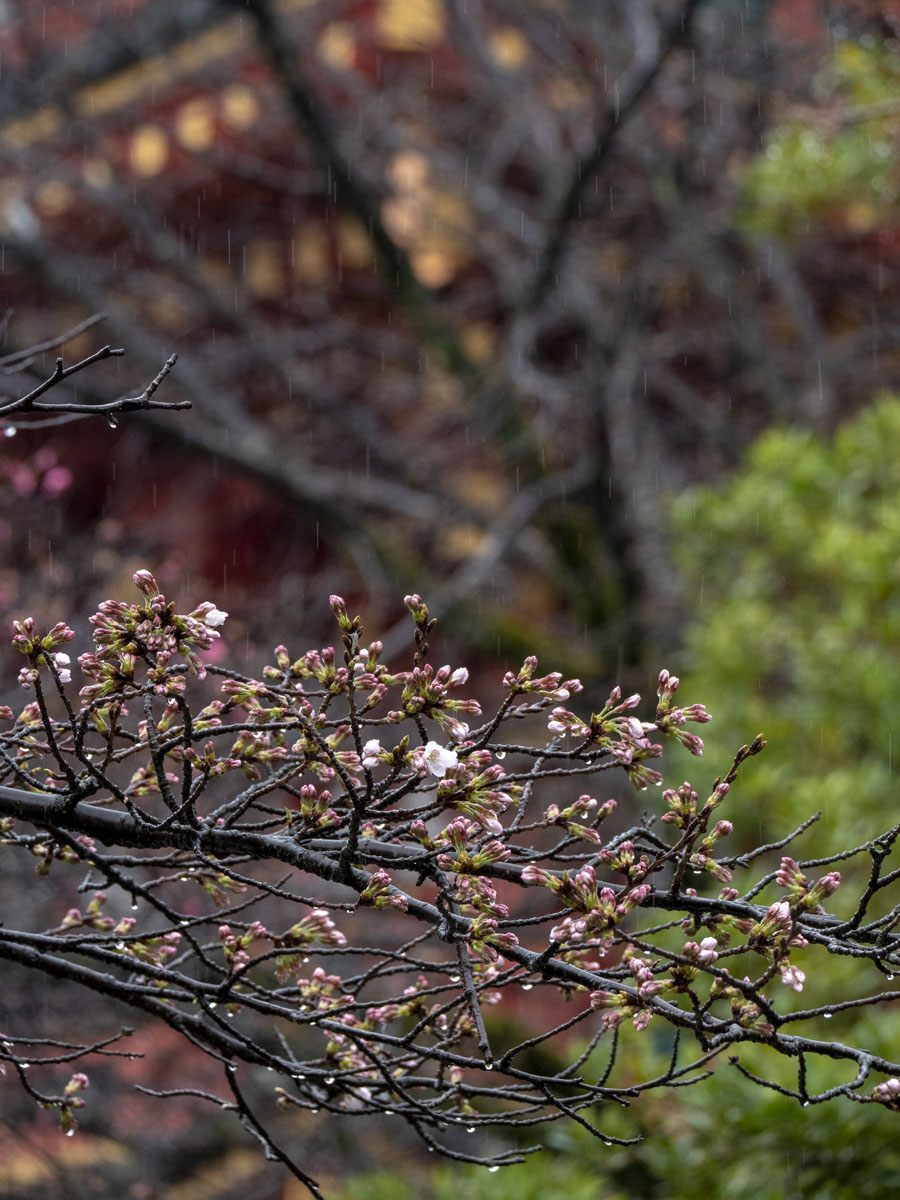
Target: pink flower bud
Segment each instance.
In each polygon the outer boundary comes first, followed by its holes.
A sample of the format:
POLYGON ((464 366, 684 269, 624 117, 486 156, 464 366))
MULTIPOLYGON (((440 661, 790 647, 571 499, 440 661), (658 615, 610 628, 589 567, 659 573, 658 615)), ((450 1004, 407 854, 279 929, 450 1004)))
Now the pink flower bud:
POLYGON ((150 600, 160 594, 158 585, 156 580, 152 573, 148 570, 140 570, 133 575, 133 581, 140 591, 150 600))
POLYGON ((533 864, 527 864, 521 871, 520 879, 525 884, 545 885, 551 878, 550 874, 546 871, 539 868, 533 864))

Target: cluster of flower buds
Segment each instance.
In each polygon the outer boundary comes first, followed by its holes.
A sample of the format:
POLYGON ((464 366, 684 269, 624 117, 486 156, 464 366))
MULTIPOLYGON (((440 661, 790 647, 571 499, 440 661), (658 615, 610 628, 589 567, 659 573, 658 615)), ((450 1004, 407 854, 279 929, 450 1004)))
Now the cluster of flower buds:
POLYGON ((681 953, 682 961, 672 963, 669 967, 669 975, 671 982, 671 989, 675 994, 689 991, 703 969, 711 967, 719 959, 720 941, 716 936, 707 936, 699 942, 689 941, 684 944, 681 953))
POLYGON ((611 928, 635 907, 641 904, 652 889, 648 883, 630 887, 618 893, 612 887, 602 887, 599 891, 595 868, 588 863, 572 877, 567 870, 558 875, 528 863, 521 871, 520 879, 523 884, 544 886, 568 907, 586 915, 585 926, 557 927, 551 934, 554 940, 561 940, 556 935, 564 932, 575 935, 575 940, 580 941, 587 935, 597 935, 611 928))
POLYGON ((791 937, 794 927, 794 920, 789 902, 784 899, 773 903, 769 906, 763 918, 754 924, 750 934, 750 942, 754 947, 771 945, 777 942, 784 943, 791 937))
POLYGON ((336 926, 327 910, 323 909, 315 909, 281 936, 270 936, 275 948, 287 951, 276 957, 275 964, 276 977, 282 981, 298 971, 308 960, 303 951, 314 945, 321 945, 341 947, 347 945, 347 938, 336 926))
POLYGON ((599 1011, 602 1028, 606 1030, 615 1029, 626 1019, 634 1014, 635 1008, 628 1003, 628 997, 625 993, 600 989, 590 992, 590 1002, 593 1009, 599 1011))
POLYGON ((27 689, 33 687, 39 678, 39 668, 49 668, 61 685, 71 681, 71 674, 69 670, 70 656, 60 651, 54 652, 54 648, 73 638, 75 633, 63 622, 58 622, 45 636, 36 635, 34 620, 27 617, 23 622, 14 621, 15 637, 11 640, 14 647, 29 658, 30 665, 21 669, 18 674, 19 685, 27 689))
POLYGON ((82 861, 85 852, 89 853, 95 849, 94 840, 82 834, 76 841, 76 846, 51 840, 32 843, 30 850, 32 855, 39 860, 35 870, 40 877, 46 877, 49 873, 53 860, 57 860, 71 864, 82 861))
MULTIPOLYGON (((687 828, 698 816, 698 794, 687 781, 676 790, 668 789, 661 794, 668 807, 668 811, 661 818, 662 822, 672 824, 681 829, 687 828)), ((719 781, 700 811, 705 815, 719 805, 728 793, 730 784, 719 781)))
POLYGON ((225 959, 232 973, 246 966, 250 960, 249 949, 253 942, 269 936, 268 932, 263 924, 258 921, 253 921, 243 933, 235 933, 228 924, 220 925, 218 931, 220 940, 222 943, 225 959))
POLYGON ((702 756, 703 742, 698 736, 684 730, 685 722, 706 723, 712 718, 702 704, 694 704, 681 708, 673 706, 673 697, 679 685, 679 679, 664 669, 659 674, 657 695, 658 701, 655 719, 655 724, 658 731, 674 739, 696 756, 702 756))
POLYGON ((892 1077, 875 1086, 871 1093, 871 1099, 881 1103, 894 1111, 900 1111, 900 1079, 892 1077))
POLYGON ((79 1094, 90 1085, 88 1077, 85 1073, 78 1072, 71 1076, 64 1089, 62 1100, 57 1105, 60 1116, 60 1126, 63 1133, 67 1136, 72 1136, 77 1128, 77 1122, 73 1112, 85 1106, 85 1099, 79 1094))
POLYGON ((841 879, 840 871, 827 872, 811 886, 794 859, 786 856, 781 859, 781 864, 776 877, 776 883, 788 891, 791 906, 797 911, 813 911, 821 905, 822 901, 834 893, 840 885, 841 879))
POLYGON ((806 977, 805 972, 792 964, 786 958, 779 961, 778 966, 783 984, 796 992, 802 992, 806 977))
POLYGON ((348 938, 337 928, 327 909, 314 909, 309 914, 296 924, 281 939, 275 939, 277 945, 286 944, 301 946, 316 944, 336 946, 345 946, 348 938))
POLYGON ((511 855, 511 851, 498 840, 492 840, 472 851, 468 850, 468 842, 474 837, 481 835, 483 831, 480 824, 463 816, 456 816, 434 840, 434 845, 449 845, 456 852, 453 856, 446 854, 439 855, 438 862, 442 869, 451 870, 460 874, 475 872, 492 863, 506 861, 511 855))
POLYGON ((480 913, 471 920, 466 935, 466 943, 474 958, 489 962, 497 962, 503 952, 518 943, 517 937, 509 932, 498 932, 498 921, 484 913, 480 913))
POLYGON ((392 881, 387 871, 383 868, 378 868, 371 874, 370 881, 366 887, 359 895, 358 904, 366 906, 371 906, 379 909, 395 908, 405 912, 408 908, 408 900, 406 896, 394 889, 392 881))
POLYGON ((205 677, 206 669, 198 651, 211 649, 228 614, 206 601, 188 614, 175 614, 174 607, 160 592, 155 579, 149 571, 141 570, 133 576, 135 584, 145 597, 145 603, 139 605, 107 600, 90 619, 94 627, 94 651, 80 656, 79 661, 83 675, 93 681, 81 690, 82 699, 92 701, 133 689, 136 685, 135 668, 141 657, 147 661, 155 691, 159 694, 180 694, 184 689, 184 678, 167 670, 171 657, 179 653, 183 656, 191 672, 201 678, 205 677))
MULTIPOLYGON (((304 683, 313 680, 331 694, 347 691, 352 687, 354 691, 370 690, 361 711, 373 708, 383 699, 388 687, 401 681, 401 677, 390 675, 379 661, 384 645, 378 640, 365 647, 358 646, 352 654, 348 647, 358 642, 358 634, 354 628, 351 633, 338 617, 347 643, 346 666, 336 666, 334 647, 329 647, 308 652, 297 660, 293 660, 284 644, 274 647, 275 665, 263 667, 264 679, 277 681, 281 689, 304 695, 304 683)), ((332 597, 332 601, 343 603, 340 597, 332 597)), ((306 711, 310 716, 313 710, 307 704, 306 711)), ((350 625, 352 630, 358 619, 354 618, 350 625)))
MULTIPOLYGON (((464 913, 483 912, 491 916, 504 919, 510 915, 508 906, 498 901, 495 887, 488 878, 475 875, 457 874, 453 882, 453 895, 464 913)), ((493 841, 490 845, 496 849, 501 844, 493 841)), ((508 856, 508 852, 504 852, 504 858, 508 856)))
MULTIPOLYGON (((309 829, 326 829, 341 825, 342 816, 331 806, 333 801, 332 793, 326 789, 319 791, 314 784, 305 784, 300 787, 299 817, 301 825, 309 829)), ((287 814, 289 823, 292 828, 298 820, 298 812, 288 809, 287 814)))
POLYGON ((23 622, 13 621, 15 633, 12 644, 18 651, 30 658, 39 660, 37 665, 43 665, 43 654, 74 638, 74 633, 65 622, 58 622, 47 634, 40 636, 35 634, 35 624, 33 618, 26 618, 23 622))
MULTIPOLYGON (((765 1015, 758 1004, 744 995, 738 988, 722 988, 722 995, 730 995, 732 1015, 737 1023, 746 1028, 754 1029, 766 1036, 771 1036, 774 1032, 774 1027, 765 1015)), ((744 977, 743 983, 750 984, 749 977, 744 977)))
POLYGON ((633 785, 640 790, 652 783, 661 782, 662 776, 641 764, 645 759, 659 756, 662 748, 652 744, 645 734, 654 726, 646 726, 635 717, 626 715, 640 703, 640 695, 635 693, 622 701, 620 688, 615 687, 600 712, 593 715, 588 723, 560 705, 551 710, 548 726, 549 732, 572 737, 588 746, 595 746, 605 751, 624 767, 633 785))
MULTIPOLYGON (((402 993, 406 1000, 400 1003, 394 1002, 369 1007, 366 1011, 366 1023, 369 1027, 382 1026, 389 1024, 395 1020, 410 1016, 419 1019, 428 1017, 432 1012, 436 1013, 440 1006, 435 1006, 430 1009, 424 994, 429 987, 429 981, 424 975, 420 975, 414 984, 405 988, 402 993)), ((441 1022, 442 1027, 446 1027, 446 1019, 441 1022)))
POLYGON ((492 763, 490 751, 475 751, 469 753, 453 767, 448 767, 446 774, 437 786, 437 799, 480 824, 484 829, 494 834, 502 834, 502 827, 498 818, 513 801, 514 796, 518 796, 518 789, 512 786, 504 790, 495 786, 505 777, 505 770, 498 764, 492 763))
POLYGON ((733 830, 732 822, 725 820, 720 820, 708 834, 699 841, 688 859, 690 867, 697 873, 705 871, 721 882, 730 883, 732 879, 732 873, 729 868, 712 857, 712 852, 717 842, 730 834, 733 830))
POLYGON ((549 824, 559 825, 575 837, 598 844, 602 841, 595 828, 583 824, 573 819, 579 816, 589 817, 593 814, 592 825, 596 825, 612 813, 617 808, 617 802, 613 799, 606 801, 603 805, 598 807, 598 801, 585 794, 564 809, 553 803, 544 811, 544 820, 549 824))
POLYGON ((649 858, 643 854, 637 859, 633 841, 627 840, 621 843, 614 849, 607 849, 600 852, 599 858, 601 862, 612 870, 625 875, 628 883, 633 885, 643 879, 647 872, 649 865, 649 858))
POLYGON ((182 935, 176 930, 157 937, 146 938, 128 942, 120 941, 115 944, 115 949, 120 953, 135 959, 139 962, 163 967, 169 959, 177 954, 182 935))
POLYGON ((106 891, 97 890, 84 912, 77 908, 69 908, 61 924, 65 928, 87 927, 92 928, 105 932, 112 931, 118 935, 129 933, 135 922, 134 918, 122 918, 117 922, 115 918, 103 915, 103 908, 108 898, 106 891))
POLYGON ((387 714, 393 722, 398 723, 410 717, 418 717, 434 719, 451 733, 458 741, 464 740, 469 728, 451 714, 458 713, 481 715, 481 705, 474 699, 455 699, 448 694, 450 688, 462 686, 469 680, 467 668, 453 668, 446 664, 436 671, 428 664, 414 668, 398 677, 403 680, 403 688, 400 700, 400 709, 387 714))
POLYGON ((343 996, 341 976, 334 974, 330 975, 321 967, 315 967, 308 978, 302 978, 297 981, 302 1001, 301 1008, 317 1008, 332 1009, 346 1003, 352 998, 343 996))
POLYGON ((217 908, 224 908, 231 902, 235 894, 245 894, 248 886, 226 874, 220 872, 215 874, 196 874, 192 876, 210 897, 217 908))
POLYGON ((427 623, 429 619, 429 611, 427 606, 420 595, 416 594, 404 595, 404 604, 417 624, 427 623))
POLYGON ((235 762, 237 766, 248 779, 256 780, 262 776, 257 764, 267 765, 285 758, 287 754, 286 748, 280 744, 268 733, 254 733, 249 730, 244 730, 239 733, 230 750, 227 762, 235 762))
POLYGON ((714 937, 710 936, 705 938, 698 944, 694 942, 686 942, 682 950, 682 955, 690 960, 702 965, 710 965, 718 959, 718 940, 714 937))
MULTIPOLYGON (((123 793, 130 798, 139 798, 154 794, 158 794, 161 790, 158 773, 155 765, 151 762, 138 767, 134 772, 123 793)), ((179 778, 175 773, 167 771, 163 774, 167 783, 173 785, 179 783, 179 778)))
POLYGON ((546 702, 561 703, 584 689, 580 680, 575 678, 564 681, 560 672, 554 672, 535 678, 534 673, 539 662, 536 656, 530 656, 525 659, 522 667, 518 673, 507 672, 503 680, 503 686, 514 695, 523 694, 537 694, 546 702))
POLYGON ((183 761, 189 762, 193 768, 199 771, 207 778, 212 778, 234 769, 238 769, 243 767, 242 759, 234 756, 225 758, 218 758, 216 751, 215 743, 209 739, 200 752, 191 747, 183 749, 182 754, 183 761))
POLYGON ((672 986, 668 981, 657 979, 651 967, 640 957, 633 957, 627 962, 638 994, 635 998, 625 992, 614 992, 601 989, 590 993, 591 1007, 600 1011, 602 1024, 605 1029, 614 1029, 626 1019, 631 1016, 635 1030, 641 1031, 646 1029, 653 1015, 652 1000, 672 986))

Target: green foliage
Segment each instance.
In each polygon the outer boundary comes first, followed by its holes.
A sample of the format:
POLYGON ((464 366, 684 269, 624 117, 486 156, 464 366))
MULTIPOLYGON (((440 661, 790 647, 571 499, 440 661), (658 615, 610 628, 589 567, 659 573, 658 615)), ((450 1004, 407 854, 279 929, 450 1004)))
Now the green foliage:
MULTIPOLYGON (((692 780, 725 771, 736 748, 762 730, 768 741, 767 750, 744 768, 723 809, 734 822, 736 847, 783 836, 818 809, 823 817, 791 850, 804 859, 859 845, 895 823, 900 727, 900 693, 896 687, 900 621, 900 399, 885 395, 826 442, 800 430, 772 430, 756 442, 740 475, 723 487, 698 490, 679 498, 674 507, 674 545, 695 607, 682 674, 684 693, 703 698, 714 719, 703 731, 706 748, 702 765, 683 756, 678 764, 692 780)), ((667 1136, 652 1138, 642 1150, 643 1161, 661 1178, 675 1179, 676 1160, 691 1161, 692 1188, 736 1198, 880 1196, 886 1175, 896 1170, 896 1116, 873 1106, 816 1106, 806 1111, 774 1092, 761 1092, 722 1066, 714 1078, 685 1097, 667 1136)), ((869 1033, 886 1058, 896 1059, 898 1023, 893 1006, 861 1018, 839 1013, 828 1032, 840 1040, 869 1033)), ((859 986, 859 965, 835 964, 808 984, 841 1000, 852 972, 859 986)), ((794 1086, 787 1064, 767 1063, 766 1076, 794 1086)), ((867 870, 862 862, 837 864, 846 877, 867 870)), ((886 989, 885 980, 872 970, 871 991, 886 989)), ((828 907, 842 912, 840 890, 828 907)), ((763 1068, 744 1053, 744 1065, 763 1068)))
POLYGON ((549 1197, 565 1196, 567 1200, 596 1200, 601 1194, 605 1200, 626 1200, 627 1192, 609 1190, 600 1169, 603 1148, 584 1146, 574 1155, 563 1156, 546 1154, 532 1156, 524 1163, 504 1168, 494 1173, 487 1169, 467 1164, 441 1165, 421 1180, 409 1182, 407 1178, 388 1172, 367 1173, 347 1180, 340 1195, 340 1200, 418 1200, 425 1194, 432 1200, 457 1200, 461 1195, 470 1200, 545 1200, 549 1197), (597 1165, 593 1167, 587 1156, 589 1151, 597 1165))
MULTIPOLYGON (((896 1115, 874 1106, 824 1105, 804 1110, 778 1093, 748 1087, 734 1072, 724 1068, 674 1104, 671 1097, 643 1098, 637 1108, 646 1140, 637 1146, 606 1151, 601 1157, 603 1184, 628 1191, 597 1190, 596 1196, 625 1195, 653 1200, 693 1200, 698 1196, 746 1200, 858 1200, 864 1196, 874 1200, 886 1194, 886 1181, 895 1178, 900 1165, 900 1147, 896 1134, 896 1115), (865 1158, 856 1148, 865 1146, 865 1158)), ((574 1137, 573 1153, 590 1150, 574 1137)))
POLYGON ((710 771, 724 770, 737 747, 762 729, 769 742, 766 752, 745 769, 732 799, 753 824, 746 835, 781 835, 816 810, 823 810, 822 827, 803 842, 824 852, 864 841, 893 821, 897 763, 900 752, 900 697, 896 687, 900 618, 900 402, 886 396, 824 444, 803 431, 777 430, 764 435, 752 450, 745 470, 726 488, 697 491, 680 499, 675 507, 675 545, 695 606, 695 620, 687 636, 689 667, 685 690, 702 697, 715 718, 704 734, 710 771))
MULTIPOLYGON (((800 430, 772 430, 757 442, 738 476, 721 487, 695 490, 675 502, 673 539, 694 605, 694 619, 686 634, 679 695, 704 701, 714 718, 702 731, 706 747, 702 761, 670 747, 669 782, 688 777, 701 790, 726 771, 737 748, 762 730, 769 742, 765 751, 746 765, 721 810, 734 824, 735 851, 784 835, 819 808, 824 816, 790 851, 801 859, 859 845, 897 821, 897 766, 900 755, 900 486, 900 398, 885 395, 826 442, 800 430)), ((440 1167, 419 1190, 406 1192, 394 1176, 351 1180, 344 1200, 402 1200, 423 1193, 441 1200, 460 1194, 497 1200, 564 1195, 573 1198, 690 1200, 701 1194, 737 1200, 878 1200, 900 1173, 899 1116, 877 1105, 823 1104, 802 1108, 797 1101, 749 1083, 727 1061, 719 1061, 712 1077, 685 1091, 643 1096, 627 1111, 605 1105, 592 1118, 604 1132, 620 1138, 646 1135, 637 1146, 602 1146, 578 1128, 547 1129, 548 1153, 494 1174, 471 1167, 440 1167)), ((817 1035, 843 1041, 860 1040, 895 1061, 900 1034, 898 1005, 863 1012, 838 1013, 817 1035)), ((803 1009, 818 995, 838 1001, 860 988, 860 972, 869 971, 872 992, 893 987, 872 969, 844 958, 814 973, 795 1006, 803 1009)), ((623 1059, 640 1078, 664 1067, 672 1045, 653 1028, 644 1035, 624 1028, 623 1059)), ((762 1047, 742 1047, 739 1060, 745 1068, 789 1087, 797 1086, 796 1067, 762 1047)), ((820 1065, 807 1081, 813 1094, 853 1077, 849 1063, 820 1065)), ((599 1074, 606 1046, 602 1042, 585 1071, 599 1074)), ((867 868, 842 861, 844 876, 867 868)), ((840 889, 827 906, 841 911, 840 889)), ((758 897, 763 904, 776 897, 774 888, 758 897)), ((791 958, 808 969, 802 950, 791 958)))
POLYGON ((773 127, 766 139, 765 151, 750 164, 743 174, 739 224, 750 233, 795 236, 809 230, 810 223, 827 223, 858 230, 871 228, 888 215, 900 192, 897 153, 900 140, 900 114, 889 109, 900 88, 900 55, 883 47, 848 40, 837 45, 832 63, 819 74, 815 90, 821 107, 813 116, 791 117, 773 127))

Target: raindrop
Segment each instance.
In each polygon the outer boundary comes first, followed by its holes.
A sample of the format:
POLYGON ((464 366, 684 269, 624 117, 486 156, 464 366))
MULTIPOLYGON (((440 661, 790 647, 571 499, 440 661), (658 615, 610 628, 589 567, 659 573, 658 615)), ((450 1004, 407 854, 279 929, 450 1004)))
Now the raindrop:
POLYGON ((331 1085, 335 1083, 335 1076, 326 1077, 325 1081, 327 1085, 331 1085))
POLYGON ((802 1101, 802 1107, 805 1108, 809 1106, 809 1101, 802 1101))
POLYGON ((179 925, 183 927, 187 927, 188 926, 190 922, 187 920, 180 920, 179 925))
POLYGON ((311 1109, 311 1113, 316 1114, 320 1111, 319 1108, 315 1107, 311 1109))
POLYGON ((8 426, 4 431, 4 435, 6 438, 10 438, 15 437, 18 431, 16 427, 12 426, 8 426))
POLYGON ((394 1110, 390 1109, 384 1109, 383 1111, 384 1115, 394 1115, 394 1110))
POLYGON ((469 1126, 465 1129, 467 1133, 471 1134, 475 1132, 475 1127, 473 1126, 469 1126))
POLYGON ((505 759, 507 755, 507 751, 497 751, 495 754, 495 758, 499 760, 505 759))
POLYGON ((139 906, 137 902, 138 901, 133 901, 130 907, 132 911, 137 911, 139 906))
POLYGON ((70 1137, 74 1136, 75 1130, 74 1128, 69 1128, 71 1129, 66 1130, 65 1136, 70 1137))
POLYGON ((827 1019, 831 1019, 833 1015, 833 1013, 829 1012, 827 1012, 823 1014, 826 1020, 827 1019))
POLYGON ((217 1002, 213 1002, 215 1001, 209 1003, 209 1008, 214 1010, 217 1006, 217 1002))
POLYGON ((490 1167, 489 1166, 488 1171, 491 1173, 495 1173, 499 1171, 499 1166, 495 1165, 490 1167))
POLYGON ((118 418, 111 413, 107 414, 107 418, 108 424, 111 429, 116 429, 118 426, 118 418))
POLYGON ((490 1071, 494 1069, 493 1063, 485 1063, 485 1070, 486 1070, 490 1071))
POLYGON ((302 960, 303 963, 309 963, 310 960, 308 956, 304 956, 302 960))
POLYGON ((526 983, 522 984, 522 991, 531 991, 534 985, 531 983, 526 983))
POLYGON ((891 981, 894 979, 894 975, 892 973, 888 973, 885 977, 887 981, 891 981))
POLYGON ((23 1062, 19 1064, 22 1071, 30 1069, 31 1064, 27 1062, 23 1062))
POLYGON ((451 975, 449 978, 449 982, 455 984, 460 982, 460 977, 457 975, 451 975))

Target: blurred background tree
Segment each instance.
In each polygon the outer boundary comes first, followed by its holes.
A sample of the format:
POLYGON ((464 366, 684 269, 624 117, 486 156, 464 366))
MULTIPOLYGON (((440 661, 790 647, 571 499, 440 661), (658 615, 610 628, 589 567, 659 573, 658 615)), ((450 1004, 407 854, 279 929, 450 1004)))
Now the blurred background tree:
MULTIPOLYGON (((899 388, 900 5, 801 0, 528 0, 110 0, 100 3, 0 4, 0 294, 9 395, 49 373, 64 330, 67 361, 112 340, 129 354, 77 379, 81 400, 140 390, 174 349, 181 355, 166 398, 190 397, 191 414, 135 415, 111 430, 101 418, 17 431, 0 453, 0 616, 84 620, 102 596, 128 593, 132 571, 151 565, 168 591, 228 608, 228 655, 256 663, 274 642, 329 637, 325 596, 337 590, 395 650, 404 591, 425 594, 456 657, 488 673, 536 651, 546 665, 603 685, 643 686, 660 665, 690 666, 690 692, 717 715, 706 768, 710 781, 740 743, 764 728, 771 748, 748 769, 734 812, 786 827, 820 806, 835 838, 864 840, 889 797, 895 747, 888 707, 896 566, 890 405, 831 442, 820 441, 883 388, 899 388), (731 491, 698 491, 738 470, 752 441, 774 422, 731 491), (16 349, 45 344, 21 369, 16 349)), ((142 1200, 189 1175, 187 1159, 142 1152, 142 1200)), ((641 1194, 653 1156, 688 1152, 678 1139, 622 1157, 621 1194, 641 1194)), ((722 1094, 683 1119, 713 1163, 708 1127, 722 1094)), ((817 1142, 797 1113, 772 1112, 785 1144, 817 1142)), ((773 1129, 750 1116, 727 1127, 760 1148, 773 1129)), ((219 1180, 184 1194, 226 1196, 219 1180)))

